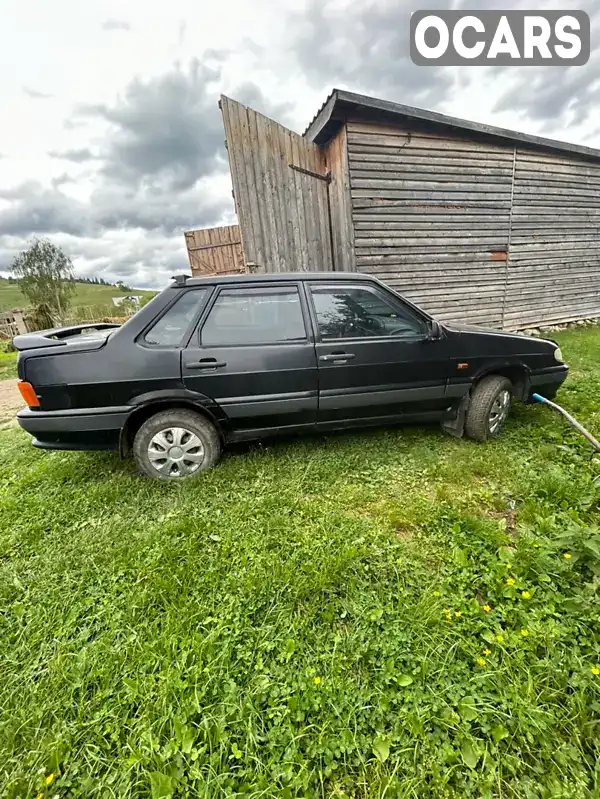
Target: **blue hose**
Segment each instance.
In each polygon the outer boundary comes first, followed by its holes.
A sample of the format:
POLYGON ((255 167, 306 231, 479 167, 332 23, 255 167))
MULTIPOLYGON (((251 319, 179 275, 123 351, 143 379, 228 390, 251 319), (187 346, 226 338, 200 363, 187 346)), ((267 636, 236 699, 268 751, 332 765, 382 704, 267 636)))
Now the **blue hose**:
POLYGON ((560 406, 537 393, 533 393, 532 398, 537 402, 547 405, 555 410, 559 413, 579 432, 592 444, 596 450, 600 452, 600 443, 573 417, 564 409, 560 406))

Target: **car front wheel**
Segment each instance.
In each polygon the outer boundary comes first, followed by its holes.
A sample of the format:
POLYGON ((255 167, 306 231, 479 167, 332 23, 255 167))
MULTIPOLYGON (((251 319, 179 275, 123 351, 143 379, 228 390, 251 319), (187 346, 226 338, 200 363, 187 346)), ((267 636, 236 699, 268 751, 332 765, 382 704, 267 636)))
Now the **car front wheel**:
POLYGON ((482 379, 472 390, 471 397, 465 420, 465 432, 468 437, 479 442, 484 442, 491 438, 498 436, 502 431, 510 410, 512 402, 512 383, 507 378, 497 375, 492 375, 482 379))
POLYGON ((159 412, 145 421, 136 433, 133 444, 133 454, 138 469, 143 475, 156 479, 168 481, 189 479, 210 468, 216 464, 221 454, 221 442, 215 426, 207 419, 194 411, 183 409, 173 409, 159 412))

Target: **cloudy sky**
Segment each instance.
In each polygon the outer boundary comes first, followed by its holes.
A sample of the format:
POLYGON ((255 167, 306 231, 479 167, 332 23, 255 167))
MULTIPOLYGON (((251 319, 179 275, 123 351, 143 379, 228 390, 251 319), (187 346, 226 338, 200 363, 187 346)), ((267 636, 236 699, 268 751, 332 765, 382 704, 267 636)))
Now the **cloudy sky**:
POLYGON ((235 222, 218 97, 223 92, 301 132, 334 86, 479 121, 600 148, 600 48, 596 48, 600 2, 546 2, 507 0, 499 3, 468 0, 250 0, 218 2, 138 0, 27 0, 0 0, 0 95, 4 104, 0 132, 0 272, 5 273, 12 259, 33 236, 47 236, 67 251, 79 274, 121 279, 135 287, 159 287, 175 272, 188 271, 183 230, 235 222), (592 57, 585 67, 438 68, 413 66, 407 53, 410 11, 427 8, 580 8, 592 16, 592 57))

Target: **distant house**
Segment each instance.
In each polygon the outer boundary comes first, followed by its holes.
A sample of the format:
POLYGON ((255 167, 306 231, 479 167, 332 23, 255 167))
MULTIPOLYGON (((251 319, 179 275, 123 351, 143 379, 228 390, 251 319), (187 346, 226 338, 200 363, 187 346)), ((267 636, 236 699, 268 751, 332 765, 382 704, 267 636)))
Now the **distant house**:
POLYGON ((122 305, 124 303, 130 303, 137 306, 139 305, 142 299, 142 295, 130 295, 128 296, 112 297, 113 305, 118 306, 122 305))

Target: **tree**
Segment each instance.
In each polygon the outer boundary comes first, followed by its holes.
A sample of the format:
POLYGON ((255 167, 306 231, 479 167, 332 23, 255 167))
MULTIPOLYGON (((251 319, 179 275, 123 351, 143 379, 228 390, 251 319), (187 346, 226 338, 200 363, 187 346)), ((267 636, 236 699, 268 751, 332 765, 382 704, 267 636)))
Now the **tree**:
POLYGON ((72 295, 75 290, 73 264, 62 250, 47 239, 34 239, 31 247, 16 256, 11 266, 11 270, 18 279, 20 289, 35 309, 45 304, 51 314, 56 316, 59 321, 63 321, 71 302, 72 295))

